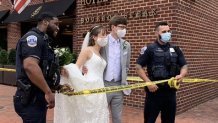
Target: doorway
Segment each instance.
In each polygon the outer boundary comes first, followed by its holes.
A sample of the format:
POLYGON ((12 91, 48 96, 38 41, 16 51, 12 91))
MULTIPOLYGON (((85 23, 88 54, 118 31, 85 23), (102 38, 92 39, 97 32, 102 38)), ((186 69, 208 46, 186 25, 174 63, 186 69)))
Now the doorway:
POLYGON ((7 50, 7 26, 5 25, 0 25, 0 49, 4 49, 7 50))

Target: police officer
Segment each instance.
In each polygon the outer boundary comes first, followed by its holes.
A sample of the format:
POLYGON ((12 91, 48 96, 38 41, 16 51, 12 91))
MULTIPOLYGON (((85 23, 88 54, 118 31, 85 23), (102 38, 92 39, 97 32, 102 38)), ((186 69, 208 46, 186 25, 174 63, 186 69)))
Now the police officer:
POLYGON ((18 88, 14 97, 14 105, 16 113, 21 117, 24 123, 46 123, 46 118, 47 108, 53 108, 55 105, 55 100, 54 95, 51 90, 51 88, 56 86, 59 82, 59 77, 58 66, 53 49, 49 44, 52 43, 59 30, 59 21, 57 17, 51 13, 47 12, 39 14, 37 27, 32 29, 28 32, 19 40, 17 44, 16 61, 16 74, 17 84, 18 88))
MULTIPOLYGON (((146 83, 150 83, 150 81, 153 81, 167 79, 174 77, 179 83, 187 73, 188 70, 186 61, 182 52, 178 47, 171 44, 169 42, 171 39, 171 34, 169 25, 165 22, 159 22, 156 26, 155 31, 157 38, 155 42, 151 44, 146 47, 142 48, 140 55, 137 61, 136 70, 138 74, 146 83), (147 67, 148 77, 143 68, 143 67, 147 67)), ((164 83, 165 84, 151 85, 146 87, 146 95, 144 111, 144 123, 155 123, 157 117, 160 111, 161 113, 161 117, 162 123, 175 123, 176 105, 176 89, 170 88, 168 84, 164 83)))

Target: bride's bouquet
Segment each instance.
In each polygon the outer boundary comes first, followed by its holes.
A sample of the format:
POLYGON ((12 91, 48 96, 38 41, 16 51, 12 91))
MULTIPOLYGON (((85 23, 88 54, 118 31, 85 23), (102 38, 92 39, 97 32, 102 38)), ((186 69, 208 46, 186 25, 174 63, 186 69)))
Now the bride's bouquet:
POLYGON ((76 58, 77 58, 76 54, 72 53, 69 48, 64 47, 62 48, 56 48, 54 52, 55 52, 56 56, 60 57, 59 58, 59 66, 63 66, 71 63, 75 63, 76 62, 76 58))

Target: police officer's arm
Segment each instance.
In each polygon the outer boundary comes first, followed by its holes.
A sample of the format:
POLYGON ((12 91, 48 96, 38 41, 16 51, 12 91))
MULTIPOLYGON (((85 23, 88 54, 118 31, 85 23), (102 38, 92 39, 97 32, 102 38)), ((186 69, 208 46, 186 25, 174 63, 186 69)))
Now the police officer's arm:
POLYGON ((140 52, 140 55, 137 61, 136 67, 136 71, 141 79, 142 79, 146 82, 150 82, 150 80, 147 76, 144 69, 142 68, 145 67, 146 67, 147 63, 148 58, 149 60, 149 51, 146 46, 142 48, 140 52))
POLYGON ((53 108, 55 104, 54 95, 48 85, 44 77, 41 69, 39 65, 39 62, 42 57, 43 59, 43 54, 44 52, 47 48, 46 42, 36 34, 31 34, 21 40, 21 45, 22 49, 21 51, 21 55, 23 59, 23 67, 28 77, 31 81, 31 82, 45 93, 45 98, 48 104, 48 108, 53 108))
POLYGON ((48 85, 43 75, 41 68, 39 66, 39 60, 33 57, 28 57, 23 60, 23 65, 26 73, 28 77, 31 81, 31 82, 42 90, 45 94, 52 93, 51 90, 48 85))
POLYGON ((146 82, 150 82, 150 80, 147 76, 144 69, 143 68, 140 64, 136 64, 136 71, 140 78, 142 79, 146 82))
POLYGON ((185 77, 188 73, 188 65, 184 65, 181 69, 180 71, 180 75, 183 77, 185 77))
POLYGON ((181 67, 180 74, 175 77, 179 83, 188 73, 188 66, 183 53, 180 48, 177 48, 178 59, 178 63, 180 66, 181 67))
MULTIPOLYGON (((142 48, 140 55, 137 61, 136 67, 136 71, 140 78, 144 80, 146 83, 150 83, 150 80, 146 74, 144 69, 142 68, 145 67, 146 67, 149 57, 149 53, 150 53, 149 49, 146 48, 148 47, 143 47, 145 48, 142 48)), ((149 91, 151 92, 155 92, 158 88, 158 86, 156 85, 152 85, 148 86, 149 91)))
POLYGON ((181 83, 179 82, 182 82, 182 79, 187 75, 188 71, 188 67, 189 66, 185 65, 181 68, 180 73, 180 74, 175 76, 175 80, 176 78, 177 82, 181 83))
MULTIPOLYGON (((136 65, 136 70, 140 78, 144 80, 146 83, 151 84, 152 84, 150 81, 150 80, 147 76, 144 70, 141 65, 137 64, 136 65)), ((155 92, 158 88, 158 86, 156 85, 149 85, 151 86, 147 86, 150 92, 155 92)))

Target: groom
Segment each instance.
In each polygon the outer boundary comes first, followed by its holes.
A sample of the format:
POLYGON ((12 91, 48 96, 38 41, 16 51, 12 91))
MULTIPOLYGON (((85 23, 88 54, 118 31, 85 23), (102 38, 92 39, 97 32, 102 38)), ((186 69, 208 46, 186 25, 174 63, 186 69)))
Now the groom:
MULTIPOLYGON (((126 80, 127 78, 127 73, 129 69, 130 63, 131 48, 129 43, 126 40, 122 39, 125 35, 126 33, 127 19, 121 16, 115 15, 117 16, 112 17, 110 21, 109 22, 109 26, 111 30, 110 34, 107 36, 108 40, 108 44, 106 46, 101 49, 101 53, 102 57, 106 60, 107 64, 107 67, 105 68, 104 75, 104 79, 105 87, 111 86, 115 86, 126 85, 128 84, 126 80)), ((112 122, 115 123, 121 123, 121 119, 123 104, 123 100, 124 94, 128 96, 131 92, 131 90, 126 90, 122 92, 121 91, 112 93, 107 93, 107 99, 112 115, 112 122)))

